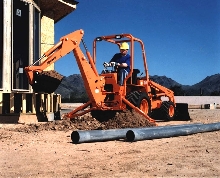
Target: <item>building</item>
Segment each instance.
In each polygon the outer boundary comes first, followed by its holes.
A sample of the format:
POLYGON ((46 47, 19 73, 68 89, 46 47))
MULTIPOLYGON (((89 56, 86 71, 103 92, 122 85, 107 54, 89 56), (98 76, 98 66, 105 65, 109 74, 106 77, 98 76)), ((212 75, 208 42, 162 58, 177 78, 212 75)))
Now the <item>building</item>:
MULTIPOLYGON (((63 18, 75 10, 78 2, 73 0, 2 0, 0 3, 0 76, 0 122, 4 120, 4 121, 8 122, 16 120, 20 122, 30 122, 39 120, 38 114, 41 113, 53 114, 59 112, 59 107, 61 100, 59 95, 51 94, 44 94, 34 93, 23 70, 23 68, 32 64, 39 59, 42 54, 54 45, 54 25, 63 18)), ((47 70, 51 70, 55 68, 52 64, 47 70)))

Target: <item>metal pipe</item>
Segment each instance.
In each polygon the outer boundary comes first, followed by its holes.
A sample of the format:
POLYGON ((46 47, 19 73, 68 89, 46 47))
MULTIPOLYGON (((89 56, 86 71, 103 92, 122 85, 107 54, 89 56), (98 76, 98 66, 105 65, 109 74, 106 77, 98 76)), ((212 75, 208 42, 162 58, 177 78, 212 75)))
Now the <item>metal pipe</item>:
POLYGON ((163 138, 175 137, 180 136, 184 136, 199 133, 207 132, 216 131, 220 130, 220 122, 216 123, 206 124, 192 124, 176 126, 167 126, 162 128, 160 127, 145 129, 139 129, 137 128, 128 130, 126 134, 126 137, 127 141, 134 141, 147 140, 163 138))
POLYGON ((118 129, 100 130, 95 130, 85 131, 81 130, 77 131, 73 131, 71 134, 71 138, 72 142, 76 144, 79 143, 89 142, 104 141, 116 140, 121 139, 125 139, 127 131, 131 129, 132 128, 127 128, 125 129, 118 129))
MULTIPOLYGON (((128 130, 145 129, 149 129, 151 130, 156 128, 161 129, 168 127, 169 126, 160 126, 158 127, 152 127, 134 128, 118 129, 100 130, 89 130, 91 131, 85 130, 87 131, 83 130, 73 131, 71 134, 71 138, 72 142, 76 144, 77 143, 91 142, 102 141, 108 141, 113 140, 124 139, 126 138, 126 134, 128 130)), ((176 125, 172 127, 180 127, 180 125, 176 125)), ((188 125, 190 124, 186 124, 184 125, 188 125)), ((183 124, 182 126, 184 126, 183 124)), ((200 124, 201 126, 201 123, 200 124)))

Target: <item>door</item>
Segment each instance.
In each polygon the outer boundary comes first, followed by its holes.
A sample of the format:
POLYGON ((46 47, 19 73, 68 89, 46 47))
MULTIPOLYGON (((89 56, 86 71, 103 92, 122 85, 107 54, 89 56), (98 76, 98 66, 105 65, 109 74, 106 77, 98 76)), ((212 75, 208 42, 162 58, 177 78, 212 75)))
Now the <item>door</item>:
POLYGON ((12 69, 13 81, 13 89, 26 90, 28 89, 28 81, 23 69, 24 67, 29 65, 29 4, 25 2, 19 0, 13 0, 13 19, 12 30, 13 36, 12 34, 13 41, 12 50, 13 48, 12 57, 12 61, 13 65, 12 69))

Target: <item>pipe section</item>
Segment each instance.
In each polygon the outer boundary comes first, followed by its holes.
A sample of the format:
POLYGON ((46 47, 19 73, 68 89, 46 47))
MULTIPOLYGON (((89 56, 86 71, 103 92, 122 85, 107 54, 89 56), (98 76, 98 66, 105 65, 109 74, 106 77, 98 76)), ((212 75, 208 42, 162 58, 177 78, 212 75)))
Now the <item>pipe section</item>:
POLYGON ((216 123, 206 124, 191 124, 172 126, 159 127, 151 128, 144 128, 146 129, 141 128, 129 129, 126 134, 126 137, 127 141, 133 141, 146 140, 162 138, 167 138, 171 137, 184 136, 192 134, 207 132, 216 131, 220 130, 220 122, 216 123))
POLYGON ((71 139, 73 143, 78 144, 76 143, 93 142, 108 141, 112 140, 125 139, 127 131, 131 129, 132 128, 128 128, 124 129, 118 129, 100 130, 99 130, 82 131, 82 130, 77 131, 73 131, 71 134, 71 139))
MULTIPOLYGON (((126 138, 126 134, 128 130, 136 130, 136 129, 140 130, 145 129, 149 130, 156 129, 162 129, 167 127, 169 126, 161 126, 157 127, 150 127, 134 128, 118 129, 100 130, 86 130, 88 131, 83 130, 73 131, 71 135, 71 139, 73 143, 78 144, 76 143, 93 142, 109 141, 111 140, 124 139, 126 138)), ((172 127, 181 127, 179 125, 175 125, 172 127)), ((189 125, 190 124, 184 124, 186 125, 182 125, 181 126, 189 125)))

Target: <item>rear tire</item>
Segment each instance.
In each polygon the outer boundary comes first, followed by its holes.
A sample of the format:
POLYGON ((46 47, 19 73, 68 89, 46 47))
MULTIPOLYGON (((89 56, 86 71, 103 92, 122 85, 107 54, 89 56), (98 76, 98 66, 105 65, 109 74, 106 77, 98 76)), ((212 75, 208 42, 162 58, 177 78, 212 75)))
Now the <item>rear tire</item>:
POLYGON ((150 100, 148 96, 145 92, 138 91, 134 91, 134 92, 129 93, 126 98, 129 102, 130 102, 135 106, 139 108, 141 110, 147 115, 150 115, 151 113, 151 104, 150 100))

